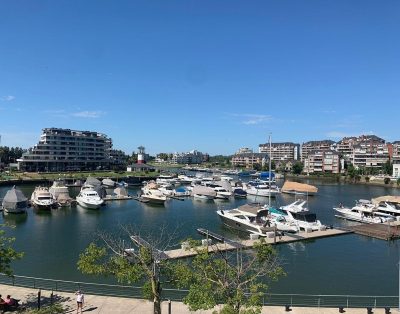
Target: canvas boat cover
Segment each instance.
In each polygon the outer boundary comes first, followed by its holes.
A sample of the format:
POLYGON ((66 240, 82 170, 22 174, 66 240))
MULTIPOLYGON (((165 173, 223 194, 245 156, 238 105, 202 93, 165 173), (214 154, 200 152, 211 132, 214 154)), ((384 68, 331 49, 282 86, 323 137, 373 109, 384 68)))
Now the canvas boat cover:
POLYGON ((286 181, 283 186, 281 190, 283 192, 289 191, 293 191, 305 193, 317 193, 318 189, 317 187, 307 184, 295 182, 286 181))
POLYGON ((196 194, 211 196, 216 196, 216 192, 212 188, 204 186, 197 185, 193 187, 192 193, 193 195, 196 194))
POLYGON ((101 182, 97 179, 93 177, 88 177, 85 183, 85 184, 95 186, 100 186, 101 184, 101 182))
POLYGON ((102 180, 102 182, 104 185, 113 186, 116 184, 112 179, 106 178, 102 180))
POLYGON ((114 188, 114 193, 119 196, 128 196, 128 194, 125 188, 123 187, 119 187, 115 189, 114 188))
POLYGON ((20 203, 27 202, 28 200, 23 193, 23 192, 14 186, 12 189, 8 190, 4 198, 2 203, 3 207, 8 208, 14 208, 20 203))
POLYGON ((393 196, 387 195, 389 196, 383 196, 372 199, 372 203, 376 205, 382 202, 387 202, 400 204, 400 196, 393 196))

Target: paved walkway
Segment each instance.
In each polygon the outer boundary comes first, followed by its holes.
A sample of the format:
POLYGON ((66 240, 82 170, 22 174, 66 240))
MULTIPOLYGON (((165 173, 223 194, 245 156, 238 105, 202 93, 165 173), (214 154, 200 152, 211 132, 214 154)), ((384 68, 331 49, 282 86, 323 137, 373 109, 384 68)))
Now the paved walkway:
MULTIPOLYGON (((144 300, 113 297, 92 295, 85 295, 85 302, 83 312, 89 314, 143 314, 152 313, 152 303, 144 300)), ((0 285, 0 294, 4 296, 8 294, 17 299, 21 299, 22 304, 36 309, 37 303, 37 289, 24 288, 5 285, 0 285)), ((339 313, 338 308, 307 308, 295 307, 289 312, 285 312, 285 307, 270 307, 266 306, 261 313, 276 314, 286 313, 297 314, 328 314, 339 313)), ((65 309, 65 313, 76 313, 75 295, 71 293, 57 292, 54 295, 54 300, 61 303, 65 309)), ((171 302, 171 314, 178 314, 192 313, 201 314, 211 314, 213 311, 204 311, 190 312, 185 304, 178 302, 171 302)), ((43 305, 50 304, 50 299, 51 291, 42 290, 41 292, 43 305)), ((367 313, 366 307, 361 309, 345 309, 345 313, 350 314, 363 314, 367 313)), ((168 303, 163 301, 162 310, 163 313, 168 313, 168 303)), ((373 313, 385 314, 385 309, 374 309, 373 313)), ((390 313, 399 313, 395 308, 390 313)))

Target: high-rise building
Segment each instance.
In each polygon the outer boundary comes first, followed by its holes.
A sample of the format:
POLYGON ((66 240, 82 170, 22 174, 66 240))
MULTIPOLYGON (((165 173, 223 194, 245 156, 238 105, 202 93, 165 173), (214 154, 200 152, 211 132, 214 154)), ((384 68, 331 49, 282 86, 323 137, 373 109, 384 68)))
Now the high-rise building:
POLYGON ((332 150, 319 150, 309 152, 307 158, 304 162, 304 167, 303 171, 307 173, 332 173, 336 174, 340 172, 340 161, 339 154, 332 150))
POLYGON ((110 153, 112 146, 112 140, 104 134, 90 131, 79 131, 67 129, 55 128, 46 128, 42 130, 39 142, 25 153, 18 160, 19 168, 24 171, 44 171, 49 172, 58 171, 81 170, 109 169, 111 161, 110 157, 110 153))
POLYGON ((334 150, 335 142, 331 140, 322 140, 320 141, 312 141, 306 142, 301 145, 301 161, 305 161, 308 157, 309 153, 313 151, 325 151, 334 150))

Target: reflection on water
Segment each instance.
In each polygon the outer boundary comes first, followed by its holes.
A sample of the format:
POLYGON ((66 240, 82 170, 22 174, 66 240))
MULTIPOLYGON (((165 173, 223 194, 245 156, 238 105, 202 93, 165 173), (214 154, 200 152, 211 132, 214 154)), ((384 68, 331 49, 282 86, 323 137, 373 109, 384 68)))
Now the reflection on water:
MULTIPOLYGON (((115 233, 120 230, 120 225, 135 225, 148 232, 157 233, 163 225, 177 233, 176 247, 180 240, 188 237, 199 238, 196 228, 205 228, 229 238, 248 238, 247 234, 224 227, 215 211, 219 209, 231 209, 249 202, 257 202, 268 203, 268 197, 250 197, 246 199, 231 199, 227 201, 207 202, 188 198, 182 201, 172 199, 167 201, 165 206, 153 205, 132 200, 109 202, 98 210, 92 210, 76 206, 48 211, 38 212, 30 208, 25 215, 1 216, 1 222, 9 222, 17 227, 9 230, 9 234, 16 237, 15 248, 26 253, 24 258, 14 264, 16 274, 39 277, 86 281, 108 281, 84 276, 77 270, 76 263, 79 255, 91 241, 96 240, 97 231, 115 233)), ((276 246, 283 261, 287 276, 271 286, 272 292, 280 293, 315 293, 336 294, 393 295, 397 293, 397 284, 392 280, 398 276, 397 264, 400 248, 397 241, 389 242, 353 235, 347 235, 306 242, 299 242, 276 246)), ((353 205, 355 200, 360 198, 369 199, 383 195, 400 195, 399 190, 387 187, 330 183, 307 180, 311 184, 317 185, 319 189, 318 195, 308 198, 308 206, 325 225, 347 226, 350 222, 336 218, 332 208, 338 204, 353 205)), ((272 206, 282 206, 294 201, 294 196, 283 194, 271 199, 272 206)), ((35 186, 23 185, 20 190, 29 198, 35 186)), ((139 194, 140 188, 129 188, 129 195, 139 194)), ((79 188, 69 188, 72 198, 79 193, 79 188)), ((8 187, 0 187, 0 198, 4 197, 8 187)))

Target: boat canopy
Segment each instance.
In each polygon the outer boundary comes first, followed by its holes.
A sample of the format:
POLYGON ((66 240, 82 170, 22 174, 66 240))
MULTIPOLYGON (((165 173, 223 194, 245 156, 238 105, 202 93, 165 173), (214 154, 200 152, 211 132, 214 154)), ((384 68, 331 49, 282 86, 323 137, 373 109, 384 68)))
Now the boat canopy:
POLYGON ((95 186, 99 186, 101 185, 101 181, 100 181, 97 179, 93 177, 91 177, 89 176, 86 181, 85 184, 94 186, 97 187, 95 186))
POLYGON ((282 187, 282 192, 290 191, 294 191, 304 193, 317 193, 318 189, 318 188, 312 185, 301 183, 296 182, 286 181, 282 187))
POLYGON ((316 219, 316 215, 315 213, 305 212, 299 212, 295 213, 291 213, 293 217, 297 220, 298 220, 309 222, 314 222, 318 219, 316 219))
POLYGON ((387 195, 389 196, 383 196, 372 199, 372 203, 376 205, 377 205, 382 202, 387 202, 400 204, 400 196, 393 196, 387 195))
POLYGON ((23 192, 14 186, 14 187, 7 191, 2 203, 2 206, 6 208, 15 208, 19 207, 17 205, 21 203, 26 203, 25 205, 27 205, 28 200, 23 193, 23 192))
POLYGON ((275 173, 267 171, 268 172, 261 172, 259 176, 261 178, 269 178, 271 175, 271 179, 274 179, 275 177, 275 173))
POLYGON ((102 180, 102 184, 110 186, 114 186, 116 184, 114 180, 113 182, 113 180, 109 178, 106 178, 102 180))
POLYGON ((128 196, 128 194, 125 188, 123 187, 119 187, 115 189, 114 188, 114 193, 119 196, 128 196))
POLYGON ((196 194, 212 196, 216 196, 216 192, 212 188, 204 186, 197 185, 193 187, 192 193, 193 195, 196 194))
POLYGON ((251 204, 246 204, 238 207, 237 210, 241 210, 240 211, 252 214, 257 215, 257 213, 263 208, 257 203, 253 203, 251 204))

